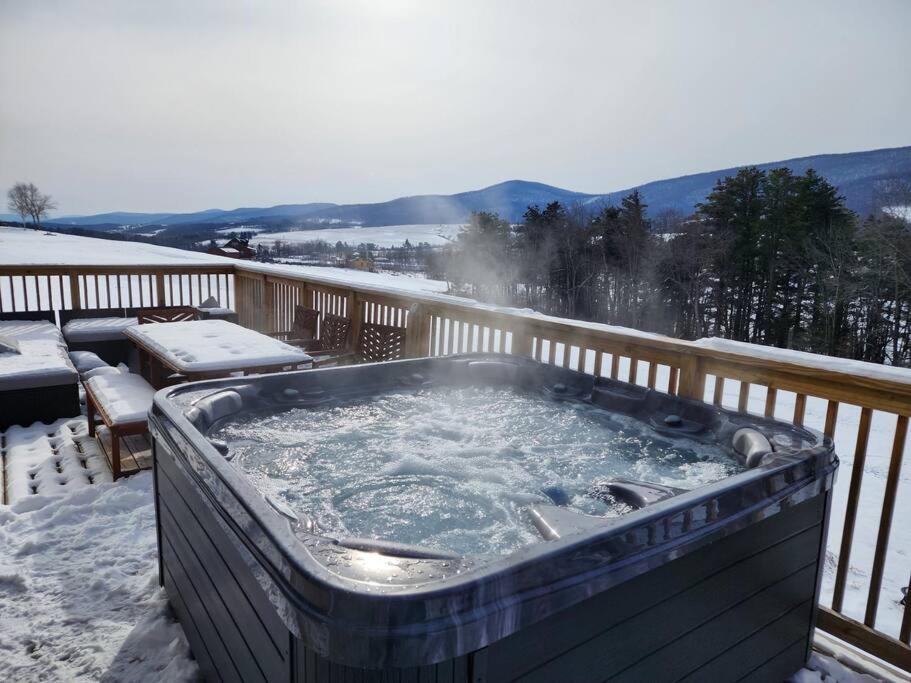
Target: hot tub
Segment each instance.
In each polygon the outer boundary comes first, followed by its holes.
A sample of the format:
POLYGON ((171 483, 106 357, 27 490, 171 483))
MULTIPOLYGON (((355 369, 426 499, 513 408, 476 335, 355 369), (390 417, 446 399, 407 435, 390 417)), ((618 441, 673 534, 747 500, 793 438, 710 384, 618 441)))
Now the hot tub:
POLYGON ((829 439, 809 430, 511 356, 466 355, 198 382, 158 392, 150 418, 154 452, 160 576, 202 669, 210 680, 276 681, 373 680, 495 681, 508 680, 782 680, 804 664, 810 647, 824 551, 830 492, 838 462, 829 439))

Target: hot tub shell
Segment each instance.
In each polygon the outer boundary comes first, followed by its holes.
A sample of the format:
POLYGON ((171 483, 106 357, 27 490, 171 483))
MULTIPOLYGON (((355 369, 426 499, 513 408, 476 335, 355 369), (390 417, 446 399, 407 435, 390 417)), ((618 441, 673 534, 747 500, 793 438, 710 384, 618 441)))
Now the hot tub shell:
POLYGON ((149 420, 153 443, 160 576, 201 668, 209 680, 277 681, 378 680, 493 681, 509 680, 782 680, 805 664, 810 649, 824 553, 830 493, 838 463, 829 438, 782 422, 739 414, 627 384, 509 356, 464 355, 200 382, 165 389, 157 393, 149 420), (240 410, 275 410, 312 405, 337 397, 365 396, 396 388, 417 388, 428 382, 438 385, 474 383, 505 384, 540 392, 543 400, 585 401, 644 420, 664 434, 679 432, 729 446, 740 429, 756 430, 773 444, 774 453, 754 455, 755 467, 719 482, 660 499, 621 517, 600 519, 582 516, 555 536, 494 561, 442 556, 401 548, 339 543, 310 532, 309 522, 267 500, 204 434, 214 423, 240 410))

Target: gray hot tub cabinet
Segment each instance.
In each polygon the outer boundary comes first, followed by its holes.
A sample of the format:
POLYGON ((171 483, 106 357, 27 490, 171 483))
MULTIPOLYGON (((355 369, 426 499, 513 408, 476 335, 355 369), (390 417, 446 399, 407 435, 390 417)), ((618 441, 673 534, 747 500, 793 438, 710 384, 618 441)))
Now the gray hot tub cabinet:
POLYGON ((540 681, 783 680, 805 663, 810 647, 824 553, 830 491, 837 463, 828 438, 787 424, 725 411, 640 388, 512 357, 457 356, 193 383, 158 392, 150 421, 153 438, 161 579, 204 674, 212 681, 540 681), (215 422, 239 410, 273 411, 399 388, 417 388, 426 384, 505 383, 540 393, 542 400, 585 401, 647 421, 671 439, 676 428, 696 438, 741 445, 731 456, 751 460, 752 468, 718 483, 687 492, 644 493, 642 507, 622 517, 568 524, 558 514, 552 517, 556 537, 493 561, 441 556, 400 548, 347 547, 312 533, 307 523, 265 500, 204 434, 215 422))

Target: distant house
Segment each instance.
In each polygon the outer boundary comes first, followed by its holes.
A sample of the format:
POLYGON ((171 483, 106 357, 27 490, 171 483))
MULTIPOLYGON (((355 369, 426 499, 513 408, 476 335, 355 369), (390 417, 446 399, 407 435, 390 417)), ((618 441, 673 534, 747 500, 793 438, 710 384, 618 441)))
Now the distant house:
POLYGON ((248 240, 237 238, 232 238, 222 246, 215 246, 208 249, 209 254, 222 256, 239 259, 253 259, 255 255, 255 250, 249 247, 248 240))
POLYGON ((374 271, 374 264, 371 259, 355 255, 346 262, 346 266, 349 268, 365 271, 374 271))

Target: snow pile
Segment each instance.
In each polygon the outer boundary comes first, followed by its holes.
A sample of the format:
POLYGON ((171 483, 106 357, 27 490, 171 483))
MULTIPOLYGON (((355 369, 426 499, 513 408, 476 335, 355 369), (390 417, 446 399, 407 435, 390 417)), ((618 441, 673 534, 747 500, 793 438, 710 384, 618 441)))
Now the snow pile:
POLYGON ((49 425, 36 423, 29 427, 13 426, 0 436, 0 451, 5 461, 7 502, 12 503, 34 495, 48 496, 67 492, 112 479, 104 458, 95 439, 88 436, 85 417, 74 418, 64 418, 49 425))
POLYGON ((878 679, 869 675, 856 673, 833 658, 814 652, 811 656, 807 666, 789 679, 789 683, 877 683, 878 679))
POLYGON ((0 507, 0 635, 0 676, 7 680, 126 681, 189 681, 199 677, 181 628, 169 610, 163 591, 158 588, 155 523, 151 473, 145 472, 119 482, 98 484, 61 496, 32 495, 8 507, 0 507))

